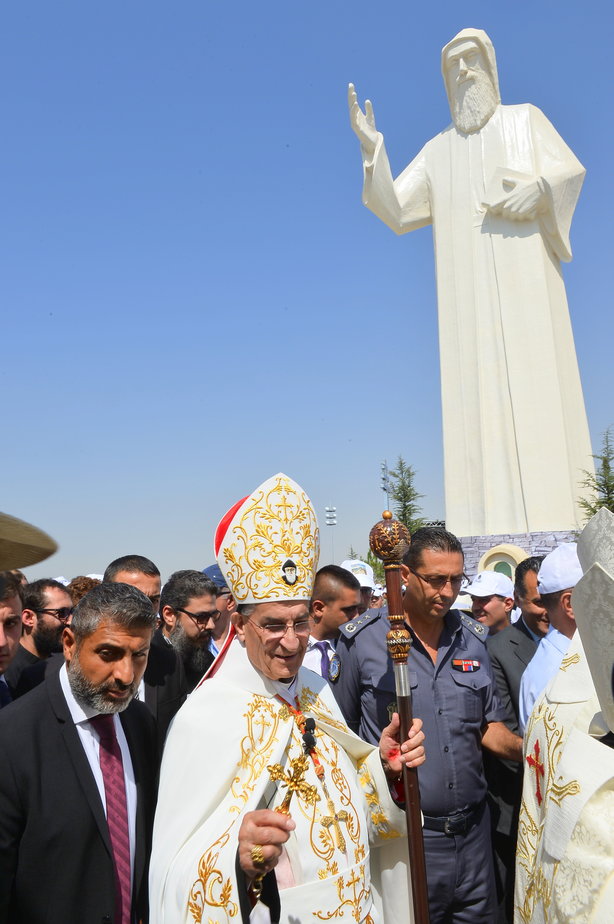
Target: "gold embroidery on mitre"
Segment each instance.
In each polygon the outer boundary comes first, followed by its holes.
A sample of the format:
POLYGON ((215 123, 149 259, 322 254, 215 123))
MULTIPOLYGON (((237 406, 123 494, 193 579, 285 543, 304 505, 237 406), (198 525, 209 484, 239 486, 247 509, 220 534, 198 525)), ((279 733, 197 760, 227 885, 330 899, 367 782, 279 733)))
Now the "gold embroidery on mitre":
POLYGON ((229 528, 220 549, 224 562, 223 570, 237 602, 271 600, 305 599, 310 598, 319 554, 319 532, 314 509, 308 497, 300 487, 284 476, 276 476, 257 489, 239 510, 229 528), (296 569, 290 581, 282 569, 288 564, 296 569))

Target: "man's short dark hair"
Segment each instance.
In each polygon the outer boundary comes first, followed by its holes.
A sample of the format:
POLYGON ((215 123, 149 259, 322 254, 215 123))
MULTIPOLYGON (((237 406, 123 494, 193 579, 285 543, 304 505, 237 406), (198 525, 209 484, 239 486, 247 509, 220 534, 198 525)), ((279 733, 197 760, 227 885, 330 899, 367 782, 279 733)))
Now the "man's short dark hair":
POLYGON ((520 597, 524 597, 526 593, 525 578, 527 572, 532 571, 537 574, 545 556, 531 556, 525 559, 518 564, 515 571, 514 586, 515 593, 520 597))
POLYGON ((423 551, 428 550, 444 552, 460 553, 464 560, 464 555, 461 543, 457 537, 448 531, 440 527, 424 527, 417 530, 411 537, 411 544, 403 559, 403 563, 408 567, 415 569, 421 565, 423 551))
POLYGON ((81 600, 75 609, 70 627, 78 643, 93 633, 105 621, 119 626, 128 631, 135 629, 156 629, 157 615, 153 612, 149 598, 134 586, 121 583, 107 582, 92 588, 81 600))
POLYGON ((319 600, 328 605, 337 599, 340 595, 342 588, 360 591, 361 587, 360 583, 353 573, 342 567, 333 564, 322 567, 316 574, 312 596, 312 600, 319 600))
POLYGON ((23 586, 18 576, 13 571, 2 571, 0 574, 0 602, 4 602, 17 594, 23 606, 23 586))
POLYGON ((174 610, 181 609, 185 607, 189 599, 207 594, 215 599, 218 594, 218 589, 216 584, 202 572, 194 570, 180 570, 172 574, 162 589, 159 609, 161 613, 164 606, 169 606, 174 610))
POLYGON ((46 607, 47 603, 45 593, 47 589, 56 589, 68 593, 65 586, 61 583, 53 579, 45 579, 43 578, 24 586, 21 595, 23 609, 27 609, 37 613, 46 607))
POLYGON ((156 565, 146 557, 139 555, 126 555, 112 561, 107 567, 103 576, 103 582, 111 582, 115 581, 116 575, 121 571, 141 573, 149 576, 156 577, 160 577, 160 572, 156 565))

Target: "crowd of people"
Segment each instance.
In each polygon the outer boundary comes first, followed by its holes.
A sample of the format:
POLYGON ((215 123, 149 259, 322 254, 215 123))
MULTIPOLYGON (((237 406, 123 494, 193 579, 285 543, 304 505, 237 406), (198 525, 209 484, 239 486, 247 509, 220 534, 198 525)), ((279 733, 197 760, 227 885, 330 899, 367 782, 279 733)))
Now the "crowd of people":
MULTIPOLYGON (((540 879, 547 788, 538 722, 547 721, 561 662, 582 667, 585 714, 599 710, 576 632, 572 592, 588 568, 574 543, 560 546, 545 557, 529 557, 517 566, 514 579, 490 570, 466 579, 462 546, 456 537, 439 526, 416 530, 400 567, 404 622, 412 637, 409 676, 415 721, 401 742, 393 666, 388 653, 386 594, 367 563, 354 559, 320 566, 317 521, 309 498, 290 478, 277 474, 229 510, 215 532, 215 562, 204 569, 175 571, 163 584, 158 566, 141 554, 112 560, 102 575, 28 582, 20 570, 0 573, 0 923, 185 924, 236 920, 293 924, 327 920, 393 924, 414 921, 408 877, 403 767, 418 768, 430 922, 513 922, 517 844, 516 921, 554 920, 555 888, 540 879), (543 816, 539 833, 527 834, 536 810, 543 816)), ((609 744, 607 724, 591 741, 609 744)))

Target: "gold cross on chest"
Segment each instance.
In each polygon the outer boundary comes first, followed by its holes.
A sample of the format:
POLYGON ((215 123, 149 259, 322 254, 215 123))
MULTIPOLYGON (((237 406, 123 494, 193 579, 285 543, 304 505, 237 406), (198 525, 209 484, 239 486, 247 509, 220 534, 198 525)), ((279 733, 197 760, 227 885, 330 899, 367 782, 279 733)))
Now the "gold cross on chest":
POLYGON ((541 791, 540 778, 544 778, 544 766, 540 759, 540 750, 539 741, 536 739, 534 746, 534 754, 527 756, 526 760, 529 766, 535 771, 536 783, 536 798, 539 806, 541 806, 543 799, 541 791))
POLYGON ((346 852, 346 843, 340 826, 340 822, 347 822, 349 817, 348 813, 344 810, 336 812, 333 803, 329 796, 327 800, 327 807, 330 814, 326 816, 321 816, 321 823, 327 828, 332 828, 334 832, 336 845, 340 851, 346 852))
POLYGON ((309 804, 313 804, 320 799, 315 786, 305 782, 304 777, 309 761, 305 754, 293 759, 290 762, 291 773, 286 773, 281 764, 276 764, 266 767, 272 781, 280 781, 287 790, 282 803, 275 811, 285 814, 289 814, 289 807, 294 792, 298 792, 301 797, 309 804))

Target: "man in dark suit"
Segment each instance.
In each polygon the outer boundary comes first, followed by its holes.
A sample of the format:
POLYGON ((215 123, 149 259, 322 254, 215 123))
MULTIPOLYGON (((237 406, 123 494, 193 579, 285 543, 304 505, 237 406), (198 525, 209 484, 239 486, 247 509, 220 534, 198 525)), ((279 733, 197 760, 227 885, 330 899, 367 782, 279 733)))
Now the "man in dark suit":
MULTIPOLYGON (((174 716, 187 697, 188 686, 183 665, 180 658, 159 628, 154 634, 140 694, 156 720, 158 747, 161 754, 169 726, 174 716)), ((126 555, 112 561, 104 572, 103 583, 124 583, 138 588, 149 598, 153 612, 157 615, 160 606, 161 580, 159 569, 150 559, 140 555, 126 555)))
POLYGON ((5 571, 0 573, 0 709, 9 704, 12 698, 4 674, 18 650, 22 624, 21 620, 22 600, 20 594, 20 582, 14 574, 5 571))
POLYGON ((71 625, 63 630, 65 665, 47 671, 44 683, 0 712, 0 923, 5 924, 40 924, 51 921, 66 924, 127 924, 147 918, 147 868, 157 775, 155 730, 152 716, 143 704, 132 701, 144 673, 155 620, 149 600, 138 589, 121 584, 96 586, 78 605, 71 625))
MULTIPOLYGON (((499 696, 506 711, 505 725, 519 736, 519 693, 522 674, 535 653, 539 640, 547 633, 549 624, 545 608, 540 603, 536 576, 544 556, 534 556, 524 560, 516 568, 514 588, 515 605, 522 611, 519 620, 488 638, 487 645, 499 696)), ((500 901, 498 922, 511 922, 513 916, 514 869, 518 814, 522 788, 522 764, 498 759, 485 753, 485 769, 489 790, 489 800, 493 830, 493 843, 500 901)))

